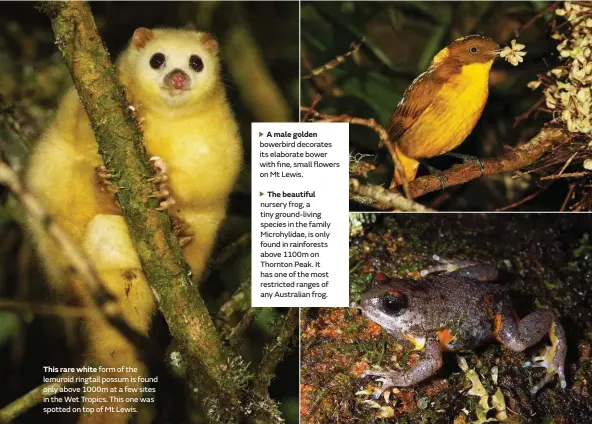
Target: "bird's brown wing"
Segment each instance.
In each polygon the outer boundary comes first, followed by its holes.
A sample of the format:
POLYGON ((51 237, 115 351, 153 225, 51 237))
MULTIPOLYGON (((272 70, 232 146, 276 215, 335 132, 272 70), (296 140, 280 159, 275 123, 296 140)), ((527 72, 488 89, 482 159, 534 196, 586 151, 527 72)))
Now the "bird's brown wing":
POLYGON ((432 103, 442 87, 442 81, 436 77, 435 72, 431 71, 426 71, 414 80, 412 84, 408 87, 403 96, 388 124, 387 129, 390 139, 395 142, 410 128, 419 117, 432 103))

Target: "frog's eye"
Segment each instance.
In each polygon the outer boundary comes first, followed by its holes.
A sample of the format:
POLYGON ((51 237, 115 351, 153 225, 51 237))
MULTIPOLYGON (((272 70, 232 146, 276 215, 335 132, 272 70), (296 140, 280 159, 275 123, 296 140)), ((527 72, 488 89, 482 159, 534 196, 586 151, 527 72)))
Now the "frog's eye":
POLYGON ((391 290, 383 295, 382 302, 382 306, 384 311, 390 314, 399 315, 403 313, 407 307, 408 303, 407 296, 404 294, 396 290, 391 290))

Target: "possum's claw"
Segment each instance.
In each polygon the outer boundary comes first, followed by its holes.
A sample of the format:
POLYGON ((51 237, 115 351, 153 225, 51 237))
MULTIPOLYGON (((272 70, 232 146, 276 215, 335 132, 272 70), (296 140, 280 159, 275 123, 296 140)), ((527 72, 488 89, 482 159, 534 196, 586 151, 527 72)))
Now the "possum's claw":
POLYGON ((144 116, 142 116, 141 112, 141 108, 139 103, 135 103, 127 90, 124 89, 124 93, 127 100, 129 104, 129 108, 136 120, 139 129, 142 133, 144 130, 144 124, 146 120, 144 116))
POLYGON ((158 199, 160 201, 157 210, 167 210, 176 204, 176 201, 170 191, 170 187, 168 183, 167 166, 165 162, 159 157, 155 156, 149 159, 155 171, 155 177, 148 179, 158 185, 158 189, 151 195, 149 197, 158 199))
POLYGON ((177 216, 171 216, 171 222, 172 230, 178 241, 180 247, 184 247, 190 243, 193 239, 194 234, 191 230, 190 225, 183 219, 177 216))
POLYGON ((103 165, 95 167, 95 180, 101 192, 109 192, 114 194, 119 191, 119 187, 112 182, 111 179, 114 175, 103 165))
POLYGON ((184 247, 191 243, 191 242, 193 239, 193 237, 189 237, 178 237, 178 242, 180 247, 184 247))

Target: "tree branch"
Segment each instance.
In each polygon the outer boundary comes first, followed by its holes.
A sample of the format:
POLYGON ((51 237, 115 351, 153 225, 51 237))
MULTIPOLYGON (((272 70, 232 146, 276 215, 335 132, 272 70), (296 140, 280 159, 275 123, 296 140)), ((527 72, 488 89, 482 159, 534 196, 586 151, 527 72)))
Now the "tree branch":
POLYGON ((157 188, 149 180, 153 173, 146 156, 141 136, 129 109, 115 71, 104 48, 89 7, 86 2, 41 2, 38 7, 50 16, 57 44, 63 59, 70 71, 83 106, 88 114, 105 166, 114 174, 114 183, 120 188, 117 198, 142 264, 142 268, 182 355, 189 365, 188 376, 191 389, 206 388, 202 400, 208 409, 213 408, 229 422, 238 422, 237 395, 225 378, 226 369, 222 345, 205 304, 190 278, 190 271, 175 237, 172 233, 168 213, 155 210, 156 200, 147 200, 157 188))
POLYGON ((368 119, 350 116, 345 114, 339 115, 328 115, 317 111, 309 107, 301 106, 300 110, 305 112, 320 120, 317 122, 345 122, 356 125, 362 125, 371 129, 377 133, 380 139, 379 148, 386 146, 386 147, 390 154, 395 168, 402 177, 403 192, 407 198, 411 199, 407 180, 399 159, 399 155, 385 128, 378 124, 374 118, 368 119))
MULTIPOLYGON (((526 143, 516 148, 500 158, 482 159, 483 173, 477 164, 471 163, 456 165, 443 172, 445 187, 462 184, 485 175, 491 175, 506 172, 513 172, 532 164, 556 145, 567 140, 569 136, 563 129, 547 127, 541 130, 536 136, 526 143)), ((442 188, 439 176, 428 175, 409 182, 409 189, 412 197, 415 198, 442 188)))
POLYGON ((298 325, 299 315, 299 308, 289 308, 284 318, 283 323, 276 336, 274 341, 269 343, 265 348, 265 353, 263 359, 260 364, 253 386, 255 391, 261 393, 266 392, 274 375, 275 369, 286 353, 289 347, 295 331, 298 325))
MULTIPOLYGON (((9 423, 25 412, 39 403, 43 401, 43 399, 54 396, 57 392, 53 391, 47 391, 48 388, 58 389, 71 384, 66 382, 51 382, 40 385, 26 394, 12 402, 0 410, 0 423, 9 423)), ((62 379, 64 379, 77 375, 76 373, 62 373, 56 377, 62 379)))
POLYGON ((272 77, 257 42, 253 36, 244 17, 243 5, 232 1, 229 5, 230 16, 232 16, 232 24, 226 32, 223 41, 222 53, 229 70, 240 89, 240 94, 244 103, 256 119, 263 122, 282 122, 290 120, 291 112, 288 104, 277 84, 272 77))
POLYGON ((27 302, 0 298, 0 310, 17 312, 25 314, 58 316, 64 318, 80 318, 95 315, 100 315, 97 310, 86 307, 81 307, 42 303, 27 302))
POLYGON ((355 200, 360 200, 355 198, 361 196, 363 200, 368 200, 375 209, 386 210, 414 211, 419 212, 430 211, 432 210, 412 200, 406 198, 397 192, 387 190, 381 186, 375 185, 361 185, 357 179, 350 178, 350 196, 353 196, 355 200))
MULTIPOLYGON (((291 342, 297 329, 299 320, 299 308, 290 308, 285 316, 281 327, 276 335, 274 340, 266 345, 263 358, 259 366, 252 385, 254 399, 263 399, 266 404, 270 405, 269 398, 268 389, 275 374, 276 367, 291 347, 291 342)), ((249 422, 253 424, 268 424, 274 422, 279 422, 278 417, 279 413, 273 404, 266 408, 262 408, 255 412, 254 416, 249 422)))

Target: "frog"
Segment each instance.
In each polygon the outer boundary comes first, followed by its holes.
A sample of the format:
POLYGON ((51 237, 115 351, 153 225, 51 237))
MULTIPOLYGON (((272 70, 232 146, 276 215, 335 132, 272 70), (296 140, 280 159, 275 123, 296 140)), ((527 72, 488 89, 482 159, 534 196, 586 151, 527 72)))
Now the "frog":
POLYGON ((443 352, 458 352, 469 351, 488 342, 497 341, 513 351, 521 352, 540 342, 547 333, 551 343, 540 356, 536 356, 523 366, 547 368, 542 380, 531 389, 531 395, 535 394, 557 375, 562 389, 567 387, 564 368, 567 349, 565 332, 554 312, 550 309, 539 309, 519 319, 513 307, 507 288, 494 282, 498 279, 498 268, 492 264, 453 260, 441 260, 439 264, 422 271, 420 278, 391 278, 379 273, 375 278, 375 283, 362 297, 358 307, 366 318, 378 324, 397 340, 408 340, 419 350, 425 351, 423 358, 408 370, 366 370, 361 377, 377 377, 382 386, 373 393, 376 400, 389 388, 413 386, 433 376, 441 368, 443 361, 443 352))

